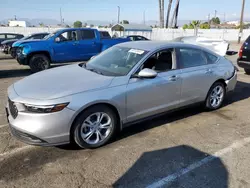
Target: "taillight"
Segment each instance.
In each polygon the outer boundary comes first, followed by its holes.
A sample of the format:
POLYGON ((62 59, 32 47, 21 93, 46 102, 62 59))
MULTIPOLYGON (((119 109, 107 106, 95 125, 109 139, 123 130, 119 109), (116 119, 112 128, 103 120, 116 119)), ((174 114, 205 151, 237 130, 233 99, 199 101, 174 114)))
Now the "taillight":
POLYGON ((242 58, 243 54, 243 48, 244 44, 243 44, 240 49, 239 54, 239 58, 242 58))

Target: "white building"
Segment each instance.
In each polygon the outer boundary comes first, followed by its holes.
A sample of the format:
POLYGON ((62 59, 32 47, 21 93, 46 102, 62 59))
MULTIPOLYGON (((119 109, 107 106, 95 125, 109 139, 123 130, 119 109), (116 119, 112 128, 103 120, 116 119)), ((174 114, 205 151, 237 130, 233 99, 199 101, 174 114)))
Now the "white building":
POLYGON ((11 20, 10 22, 9 20, 9 26, 12 27, 29 27, 30 25, 28 22, 24 21, 15 20, 11 20))

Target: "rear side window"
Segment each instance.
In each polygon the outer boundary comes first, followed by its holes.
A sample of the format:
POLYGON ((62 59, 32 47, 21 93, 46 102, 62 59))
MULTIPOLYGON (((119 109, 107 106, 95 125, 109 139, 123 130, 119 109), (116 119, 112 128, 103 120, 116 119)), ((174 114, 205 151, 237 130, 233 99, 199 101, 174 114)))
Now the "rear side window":
POLYGON ((178 48, 180 49, 176 49, 177 58, 178 66, 181 68, 187 68, 199 66, 206 65, 207 63, 207 59, 204 52, 200 50, 196 49, 188 48, 178 48))
POLYGON ((0 39, 5 39, 5 35, 4 34, 0 34, 0 39))
POLYGON ((93 39, 95 38, 95 32, 92 30, 83 30, 81 31, 82 39, 82 40, 93 39))
POLYGON ((17 35, 7 34, 7 38, 9 39, 13 39, 17 37, 17 35))
POLYGON ((103 31, 101 32, 100 33, 101 39, 110 39, 111 37, 108 32, 103 31))
POLYGON ((205 52, 207 57, 207 60, 208 64, 212 64, 217 62, 218 58, 218 57, 212 54, 205 52))

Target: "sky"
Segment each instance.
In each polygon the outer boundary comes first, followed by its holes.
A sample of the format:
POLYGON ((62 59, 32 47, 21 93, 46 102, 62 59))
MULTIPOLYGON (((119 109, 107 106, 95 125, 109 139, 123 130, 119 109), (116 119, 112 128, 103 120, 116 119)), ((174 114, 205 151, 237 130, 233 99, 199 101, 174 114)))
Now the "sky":
MULTIPOLYGON (((120 6, 121 11, 120 14, 120 20, 128 20, 132 22, 138 23, 143 21, 143 13, 145 10, 145 20, 159 20, 158 4, 158 0, 43 0, 39 1, 33 0, 0 0, 0 20, 14 18, 14 15, 20 18, 30 18, 28 19, 44 18, 60 20, 60 7, 62 10, 62 16, 66 22, 72 22, 76 20, 98 20, 116 22, 117 20, 117 6, 120 6)), ((241 7, 241 0, 180 0, 179 19, 182 20, 206 20, 209 13, 214 16, 214 11, 217 10, 217 15, 223 19, 223 15, 225 12, 227 21, 235 20, 240 17, 241 7)), ((245 18, 250 19, 250 0, 246 0, 245 13, 246 13, 245 18)), ((166 13, 168 0, 165 0, 165 11, 166 13)), ((174 1, 173 5, 175 5, 175 0, 174 1)))

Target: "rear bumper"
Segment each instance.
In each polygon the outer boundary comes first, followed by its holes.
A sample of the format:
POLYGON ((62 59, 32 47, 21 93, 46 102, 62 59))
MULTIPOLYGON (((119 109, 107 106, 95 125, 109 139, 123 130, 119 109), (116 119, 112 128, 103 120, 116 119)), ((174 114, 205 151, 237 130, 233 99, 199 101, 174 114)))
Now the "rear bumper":
POLYGON ((226 80, 226 86, 227 84, 226 91, 229 92, 234 91, 235 88, 237 83, 237 71, 235 70, 234 74, 230 79, 226 80))
POLYGON ((241 61, 243 60, 239 59, 237 61, 238 66, 242 68, 249 69, 250 69, 250 62, 246 61, 241 61))

